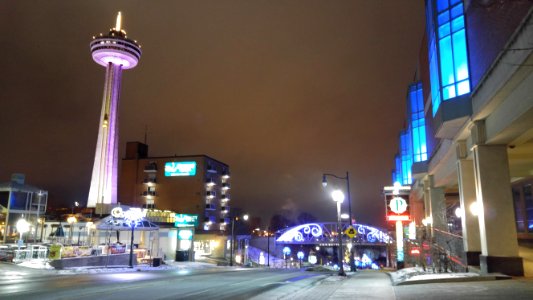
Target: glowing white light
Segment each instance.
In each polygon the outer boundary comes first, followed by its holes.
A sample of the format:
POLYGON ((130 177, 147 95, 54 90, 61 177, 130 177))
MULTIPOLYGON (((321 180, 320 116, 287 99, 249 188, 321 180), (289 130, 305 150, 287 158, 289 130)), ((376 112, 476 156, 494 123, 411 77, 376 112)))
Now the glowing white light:
POLYGON ((308 262, 312 264, 316 264, 317 262, 317 257, 314 255, 309 255, 308 260, 308 262))
POLYGON ((431 225, 432 223, 432 217, 430 216, 422 220, 422 224, 425 226, 431 225))
POLYGON ((462 218, 463 212, 462 208, 461 207, 457 207, 454 212, 456 216, 456 217, 461 218, 462 218))
POLYGON ((115 31, 120 31, 121 29, 121 12, 119 11, 117 16, 115 29, 117 30, 115 31))
POLYGON ((481 211, 481 208, 478 202, 476 201, 471 204, 469 208, 470 208, 470 212, 475 216, 478 216, 481 211))
POLYGON ((243 218, 246 222, 249 218, 249 217, 246 213, 243 217, 243 218))
POLYGON ((340 190, 336 190, 331 193, 331 196, 335 202, 343 203, 345 197, 344 193, 340 190))
POLYGON ((414 240, 416 239, 416 225, 414 221, 410 223, 409 224, 409 234, 408 232, 409 236, 409 239, 414 240))
POLYGON ((19 219, 16 224, 17 231, 22 234, 29 231, 30 224, 24 219, 19 219))
POLYGON ((342 214, 341 215, 341 219, 348 219, 349 217, 349 215, 345 213, 344 213, 342 214))
POLYGON ((241 263, 241 255, 236 255, 235 258, 235 262, 237 263, 241 263))
POLYGON ((265 260, 264 253, 262 252, 260 252, 259 260, 259 264, 263 265, 265 264, 265 260))

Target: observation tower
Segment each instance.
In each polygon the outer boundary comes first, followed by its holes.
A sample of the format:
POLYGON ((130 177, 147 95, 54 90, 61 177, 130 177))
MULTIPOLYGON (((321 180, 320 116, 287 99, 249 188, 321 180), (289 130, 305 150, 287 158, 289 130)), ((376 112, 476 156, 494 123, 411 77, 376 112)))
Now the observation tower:
POLYGON ((117 184, 118 162, 119 128, 118 123, 119 101, 122 70, 135 68, 138 63, 141 55, 141 46, 134 40, 128 39, 125 32, 121 27, 121 12, 117 14, 116 26, 105 35, 101 34, 93 38, 90 47, 93 60, 98 64, 106 68, 102 107, 92 175, 87 207, 94 207, 97 214, 105 214, 109 213, 112 205, 117 203, 117 184))

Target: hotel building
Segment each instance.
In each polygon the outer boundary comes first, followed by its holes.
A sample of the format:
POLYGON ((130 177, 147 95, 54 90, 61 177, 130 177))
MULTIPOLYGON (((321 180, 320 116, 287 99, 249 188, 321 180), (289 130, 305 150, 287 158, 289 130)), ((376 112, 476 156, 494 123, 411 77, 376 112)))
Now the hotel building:
MULTIPOLYGON (((138 142, 128 142, 126 148, 126 155, 122 162, 121 172, 119 178, 119 202, 131 206, 156 209, 160 211, 170 211, 181 214, 199 215, 199 223, 196 230, 205 231, 225 231, 230 221, 230 174, 228 165, 208 156, 203 155, 148 157, 148 145, 138 142)), ((173 220, 161 220, 162 222, 173 223, 173 220)))

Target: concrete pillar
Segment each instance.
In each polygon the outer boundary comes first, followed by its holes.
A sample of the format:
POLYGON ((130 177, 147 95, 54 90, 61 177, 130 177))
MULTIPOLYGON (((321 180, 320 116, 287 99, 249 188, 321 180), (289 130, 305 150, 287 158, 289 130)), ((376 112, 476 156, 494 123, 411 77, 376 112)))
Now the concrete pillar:
POLYGON ((457 170, 460 202, 462 213, 461 219, 462 225, 463 244, 466 255, 468 265, 476 266, 480 266, 479 256, 481 253, 481 248, 478 218, 471 213, 470 210, 471 205, 476 202, 476 198, 475 181, 473 161, 466 158, 467 154, 465 141, 460 141, 457 145, 457 170))
POLYGON ((447 231, 447 225, 446 208, 444 188, 440 188, 434 187, 433 177, 431 174, 429 177, 429 186, 430 184, 429 193, 429 197, 430 207, 432 222, 432 229, 437 229, 447 231))
POLYGON ((481 249, 480 264, 482 273, 500 272, 508 275, 523 276, 523 267, 522 258, 518 257, 518 245, 510 180, 508 160, 506 145, 484 145, 484 121, 477 121, 472 129, 474 162, 476 193, 478 204, 480 208, 479 218, 481 249))

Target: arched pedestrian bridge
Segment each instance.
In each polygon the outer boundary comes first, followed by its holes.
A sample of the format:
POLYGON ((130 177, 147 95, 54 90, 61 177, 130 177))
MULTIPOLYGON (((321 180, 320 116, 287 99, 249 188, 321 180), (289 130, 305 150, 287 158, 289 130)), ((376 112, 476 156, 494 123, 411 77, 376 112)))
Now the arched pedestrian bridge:
MULTIPOLYGON (((311 245, 319 245, 334 246, 338 245, 337 223, 331 222, 326 222, 324 223, 309 223, 288 228, 281 231, 277 234, 276 243, 280 244, 311 245)), ((392 238, 388 234, 377 228, 361 224, 353 224, 352 227, 356 230, 356 235, 352 238, 343 233, 348 228, 348 224, 342 224, 343 242, 355 242, 356 245, 365 246, 373 245, 378 246, 384 246, 387 244, 392 242, 392 238)))

